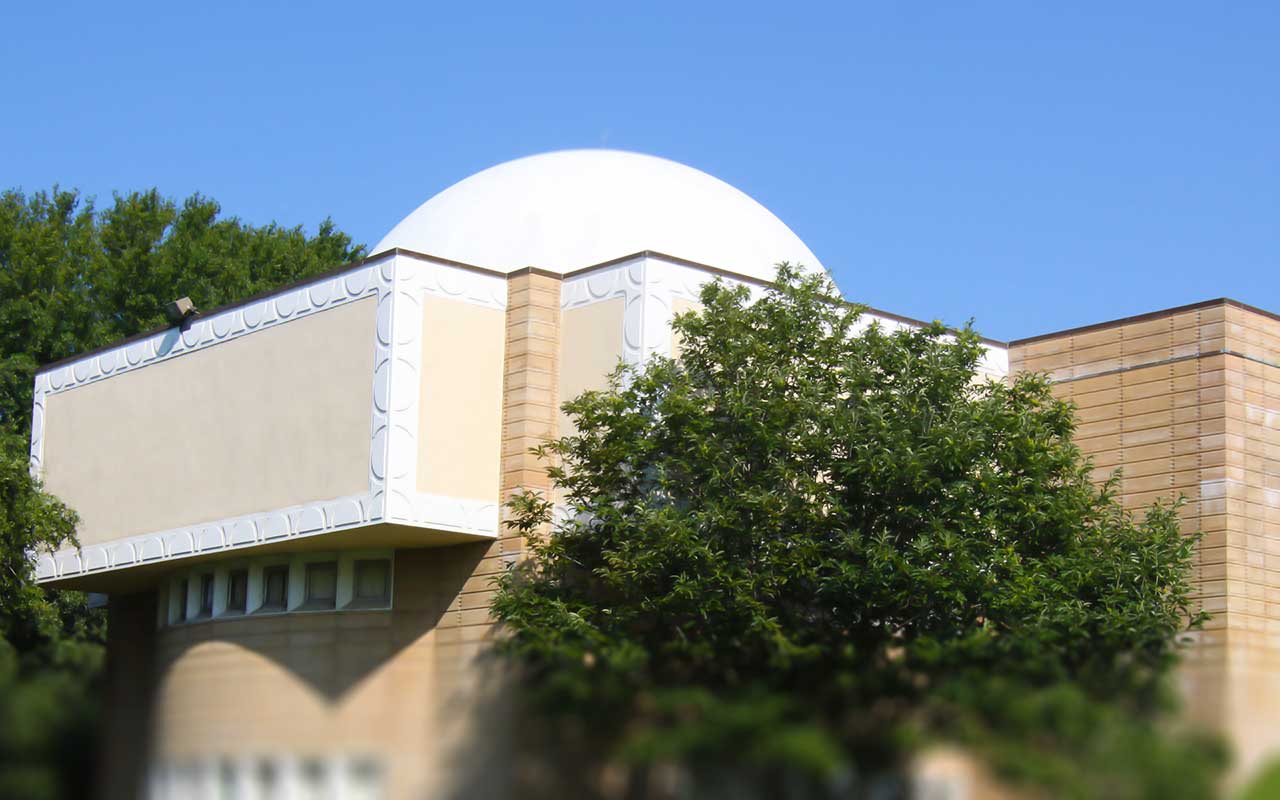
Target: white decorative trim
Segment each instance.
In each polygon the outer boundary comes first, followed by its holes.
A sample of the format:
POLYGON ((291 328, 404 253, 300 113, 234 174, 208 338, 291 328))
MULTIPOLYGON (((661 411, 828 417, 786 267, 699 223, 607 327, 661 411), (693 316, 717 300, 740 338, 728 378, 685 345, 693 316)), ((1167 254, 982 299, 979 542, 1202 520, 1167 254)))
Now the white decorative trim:
POLYGON ((1007 347, 991 344, 984 345, 985 353, 979 363, 978 371, 989 377, 1003 379, 1009 375, 1009 359, 1007 347))
POLYGON ((883 331, 890 333, 907 330, 911 330, 917 327, 901 320, 880 315, 869 310, 862 313, 853 327, 854 332, 861 333, 874 324, 878 324, 883 331))
POLYGON ((675 297, 698 301, 702 285, 720 278, 730 285, 747 285, 754 297, 763 292, 762 288, 752 283, 736 280, 720 273, 698 268, 650 253, 601 269, 567 279, 563 282, 561 309, 565 311, 620 297, 624 299, 623 359, 626 364, 637 365, 646 358, 655 354, 667 356, 671 354, 671 324, 675 297))
POLYGON ((31 474, 39 476, 43 457, 44 419, 47 396, 155 364, 361 299, 381 294, 386 290, 380 271, 373 265, 362 265, 349 271, 328 277, 218 313, 195 319, 185 331, 175 327, 101 351, 37 374, 34 389, 31 453, 31 474))
POLYGON ((419 433, 422 369, 422 343, 424 335, 423 298, 428 294, 502 311, 506 309, 507 283, 505 277, 477 272, 400 254, 394 258, 394 279, 387 321, 379 317, 376 368, 374 415, 374 452, 383 455, 380 469, 381 485, 370 489, 384 493, 386 520, 463 532, 497 529, 498 508, 496 503, 422 494, 418 491, 419 433))
POLYGON ((623 359, 626 364, 640 364, 643 352, 643 293, 646 257, 638 254, 635 258, 564 280, 561 286, 561 312, 616 298, 622 298, 624 302, 623 359))
MULTIPOLYGON (((620 297, 624 299, 623 361, 635 366, 651 355, 671 356, 671 323, 674 317, 674 302, 677 298, 698 302, 703 285, 718 279, 732 286, 745 284, 754 300, 763 296, 767 288, 755 282, 736 279, 721 272, 701 268, 654 253, 646 253, 610 266, 566 279, 562 287, 561 312, 620 297)), ((1009 373, 1007 348, 992 344, 984 344, 985 353, 978 366, 979 373, 991 377, 1003 377, 1009 373)), ((916 325, 868 311, 863 313, 857 331, 875 322, 888 331, 913 329, 916 325)))
POLYGON ((434 529, 470 534, 496 536, 499 505, 494 502, 415 492, 410 499, 411 506, 395 517, 388 516, 389 521, 427 527, 434 529))
MULTIPOLYGON (((1006 347, 988 343, 983 343, 983 353, 976 367, 976 372, 983 377, 1002 379, 1008 375, 1008 351, 1006 347)), ((873 323, 879 323, 882 329, 890 332, 904 330, 915 330, 918 326, 909 322, 883 316, 872 311, 865 311, 855 329, 860 332, 873 323)), ((947 341, 953 341, 954 337, 948 333, 942 338, 947 341)))
POLYGON ((425 258, 417 258, 407 254, 398 254, 397 259, 397 272, 402 278, 411 272, 419 287, 426 293, 498 310, 505 310, 507 306, 507 278, 501 275, 453 266, 425 258))
POLYGON ((231 340, 378 293, 381 287, 376 280, 374 265, 364 265, 336 275, 209 316, 198 317, 184 330, 175 327, 91 355, 39 374, 47 383, 48 393, 56 393, 231 340))
POLYGON ((655 354, 670 357, 672 341, 671 325, 675 315, 674 300, 681 299, 696 303, 700 300, 702 287, 718 279, 730 286, 746 286, 753 302, 764 296, 765 288, 758 283, 738 280, 724 274, 702 269, 683 263, 664 259, 659 256, 650 256, 646 265, 644 337, 646 356, 655 354))
POLYGON ((372 381, 369 476, 369 490, 378 504, 380 518, 385 504, 384 490, 387 467, 387 442, 391 421, 391 380, 394 337, 393 333, 394 307, 394 293, 391 288, 394 284, 396 259, 392 257, 383 261, 380 270, 383 290, 379 292, 374 335, 374 370, 372 381))
POLYGON ((428 265, 399 256, 395 260, 396 279, 391 300, 391 316, 387 330, 388 338, 384 362, 380 358, 379 371, 386 373, 386 391, 381 407, 374 410, 384 415, 385 457, 382 488, 385 493, 387 518, 407 519, 417 490, 417 476, 419 425, 419 400, 422 360, 424 274, 428 265))
POLYGON ((314 536, 381 521, 371 495, 361 494, 252 514, 124 538, 76 549, 72 548, 37 556, 36 580, 52 580, 217 552, 238 550, 258 545, 314 536))
POLYGON ((500 310, 506 308, 507 280, 503 277, 395 252, 353 269, 194 321, 187 331, 172 329, 80 359, 36 376, 33 406, 31 470, 38 477, 42 468, 46 396, 195 351, 364 298, 377 297, 370 423, 369 490, 365 493, 131 537, 36 557, 37 580, 52 580, 204 554, 386 522, 487 537, 497 537, 499 512, 496 502, 427 495, 417 491, 419 396, 423 330, 422 297, 429 294, 500 310))

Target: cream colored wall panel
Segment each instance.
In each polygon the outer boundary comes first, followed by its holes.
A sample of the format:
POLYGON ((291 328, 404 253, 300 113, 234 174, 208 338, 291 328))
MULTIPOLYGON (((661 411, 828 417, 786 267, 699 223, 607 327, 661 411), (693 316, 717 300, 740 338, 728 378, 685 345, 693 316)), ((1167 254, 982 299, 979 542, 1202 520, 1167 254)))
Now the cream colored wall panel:
POLYGON ((423 314, 419 457, 417 481, 419 490, 432 494, 491 500, 498 494, 500 470, 505 312, 499 310, 429 296, 424 299, 423 314))
POLYGON ((45 410, 44 473, 46 488, 80 513, 79 539, 85 545, 204 521, 359 493, 368 487, 369 420, 374 352, 372 342, 376 302, 365 299, 189 354, 48 396, 45 410))
MULTIPOLYGON (((625 305, 622 297, 616 297, 564 311, 561 322, 560 397, 563 403, 573 399, 585 391, 602 389, 606 386, 608 374, 614 370, 623 356, 623 330, 625 305)), ((568 416, 561 412, 561 434, 568 433, 572 427, 568 416)))
MULTIPOLYGON (((683 314, 690 311, 701 311, 702 306, 700 302, 684 298, 678 297, 673 299, 672 304, 672 311, 673 317, 683 314)), ((672 330, 671 335, 670 351, 673 358, 679 358, 682 348, 682 338, 678 331, 672 330)))

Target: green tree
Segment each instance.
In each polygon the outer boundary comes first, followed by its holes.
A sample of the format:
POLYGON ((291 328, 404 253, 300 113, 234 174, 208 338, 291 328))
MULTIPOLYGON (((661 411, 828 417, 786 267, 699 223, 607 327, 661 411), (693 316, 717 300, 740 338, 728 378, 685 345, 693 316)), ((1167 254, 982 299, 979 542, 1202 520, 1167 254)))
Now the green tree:
POLYGON ((1167 674, 1176 661, 1178 635, 1201 621, 1189 599, 1188 571, 1196 537, 1182 534, 1174 506, 1157 505, 1136 518, 1090 481, 1090 466, 1073 443, 1073 409, 1053 397, 1043 376, 1020 375, 1010 383, 978 380, 982 342, 970 328, 951 333, 938 324, 894 332, 863 321, 823 277, 805 277, 784 264, 773 287, 752 303, 746 290, 712 283, 701 294, 703 310, 676 318, 682 355, 615 372, 607 390, 588 392, 564 405, 577 432, 541 447, 565 509, 554 516, 552 499, 528 492, 512 501, 512 526, 527 533, 533 558, 501 578, 494 611, 507 632, 497 646, 516 671, 520 697, 538 725, 537 739, 598 769, 597 792, 622 770, 631 797, 660 796, 656 775, 696 796, 881 796, 902 794, 909 758, 931 743, 956 743, 982 759, 1002 778, 1070 798, 1209 798, 1224 758, 1213 741, 1168 728, 1167 674))
POLYGON ((223 215, 217 202, 196 194, 179 205, 152 190, 116 196, 109 208, 100 212, 77 192, 55 188, 50 192, 0 194, 0 797, 50 798, 87 796, 93 773, 94 739, 99 708, 95 684, 100 672, 106 623, 100 610, 91 610, 81 592, 47 592, 34 584, 28 553, 74 542, 75 512, 42 492, 27 470, 34 374, 39 366, 164 325, 163 304, 180 296, 190 296, 199 308, 210 309, 334 267, 360 257, 364 250, 326 219, 312 236, 299 227, 253 226, 223 215))
POLYGON ((56 189, 27 196, 13 190, 0 195, 0 422, 22 432, 29 424, 33 378, 37 366, 164 325, 163 304, 183 295, 191 297, 199 309, 211 309, 335 267, 359 257, 364 252, 326 218, 312 236, 299 227, 253 226, 223 215, 217 202, 196 194, 179 206, 153 190, 116 196, 110 208, 100 212, 76 192, 56 189))

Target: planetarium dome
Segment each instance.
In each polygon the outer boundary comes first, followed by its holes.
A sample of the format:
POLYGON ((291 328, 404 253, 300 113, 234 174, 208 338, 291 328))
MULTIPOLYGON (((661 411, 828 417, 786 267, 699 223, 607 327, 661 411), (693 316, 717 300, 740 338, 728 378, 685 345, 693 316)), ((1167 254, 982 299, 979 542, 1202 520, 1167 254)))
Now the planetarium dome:
POLYGON ((531 266, 565 273, 647 250, 696 262, 757 279, 772 279, 776 262, 787 261, 813 269, 824 269, 810 250, 782 221, 745 193, 699 170, 663 158, 622 151, 598 149, 553 152, 513 160, 476 173, 437 194, 403 219, 373 248, 374 253, 400 248, 504 272, 531 266))

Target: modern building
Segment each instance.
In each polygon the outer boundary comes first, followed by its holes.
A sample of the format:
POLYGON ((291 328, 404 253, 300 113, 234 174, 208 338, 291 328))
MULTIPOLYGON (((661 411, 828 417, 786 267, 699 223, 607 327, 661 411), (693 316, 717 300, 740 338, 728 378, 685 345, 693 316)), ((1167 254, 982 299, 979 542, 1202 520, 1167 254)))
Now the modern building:
MULTIPOLYGON (((700 285, 714 278, 761 287, 781 260, 823 269, 815 255, 773 214, 731 186, 689 167, 647 156, 601 150, 552 153, 509 162, 469 177, 432 198, 394 227, 368 258, 330 273, 41 370, 36 379, 31 463, 48 488, 80 513, 80 547, 38 557, 41 583, 109 594, 109 732, 101 765, 105 798, 399 798, 479 796, 477 787, 500 776, 510 756, 501 720, 479 714, 476 658, 490 633, 491 578, 521 556, 522 541, 502 528, 502 500, 521 487, 548 489, 546 474, 527 449, 566 428, 558 403, 602 382, 615 364, 673 352, 672 316, 696 305, 700 285)), ((1214 301, 1012 342, 988 342, 982 370, 995 378, 1022 370, 1046 371, 1080 409, 1080 442, 1102 475, 1123 466, 1122 501, 1135 507, 1169 494, 1185 493, 1188 525, 1206 531, 1195 574, 1203 603, 1215 614, 1184 672, 1193 713, 1231 734, 1248 769, 1280 744, 1280 317, 1230 301, 1214 301)), ((894 314, 872 312, 888 326, 917 324, 894 314)))

